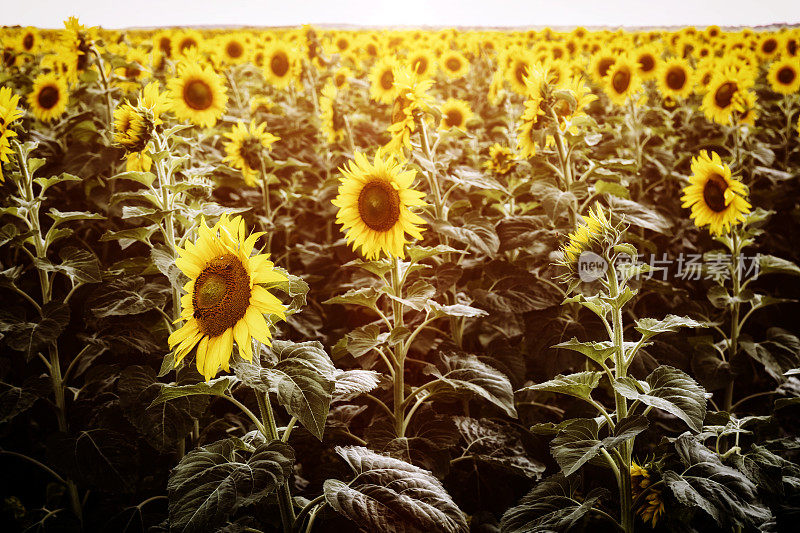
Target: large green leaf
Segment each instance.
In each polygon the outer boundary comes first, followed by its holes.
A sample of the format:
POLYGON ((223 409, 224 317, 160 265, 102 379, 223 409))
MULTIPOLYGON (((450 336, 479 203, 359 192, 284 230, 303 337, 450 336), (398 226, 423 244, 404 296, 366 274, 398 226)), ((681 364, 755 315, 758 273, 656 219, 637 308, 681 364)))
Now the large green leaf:
POLYGON ((705 390, 699 385, 685 372, 669 366, 663 365, 658 367, 647 377, 645 382, 639 382, 631 378, 623 378, 615 381, 613 385, 616 391, 631 400, 637 400, 646 405, 658 408, 679 418, 685 422, 695 431, 701 431, 706 412, 705 390))
POLYGON ((498 370, 481 361, 473 354, 449 350, 440 352, 440 361, 437 366, 428 365, 424 372, 438 378, 438 382, 431 390, 431 394, 436 394, 440 392, 448 392, 465 393, 482 397, 499 407, 509 416, 516 418, 517 414, 514 404, 513 389, 507 376, 498 370))
POLYGON ((161 286, 151 283, 146 283, 144 278, 137 276, 117 280, 101 285, 89 299, 88 304, 96 318, 102 318, 113 316, 140 314, 158 308, 163 308, 166 302, 165 289, 161 286))
POLYGON ((273 441, 259 445, 251 454, 241 451, 242 445, 231 439, 190 451, 172 471, 168 481, 170 529, 186 533, 212 531, 224 523, 231 514, 240 506, 272 492, 290 477, 294 460, 294 453, 291 447, 279 441, 273 441))
POLYGON ((36 352, 57 339, 65 329, 70 319, 70 310, 68 306, 60 302, 52 301, 41 307, 42 317, 37 321, 29 321, 9 315, 0 317, 0 331, 6 335, 5 342, 12 349, 25 353, 28 358, 35 356, 36 352))
POLYGON ((586 516, 600 499, 610 496, 606 489, 594 489, 584 497, 577 496, 578 477, 566 478, 561 472, 535 485, 533 489, 520 500, 519 504, 507 510, 501 519, 500 528, 501 533, 530 533, 537 532, 548 533, 556 531, 569 531, 586 516))
POLYGON ((659 320, 650 318, 637 319, 635 329, 640 332, 645 339, 647 339, 660 333, 673 332, 677 332, 681 327, 700 328, 708 327, 708 323, 695 320, 685 316, 680 316, 669 314, 663 319, 659 320))
POLYGON ((421 532, 466 533, 468 527, 464 516, 440 482, 428 471, 401 460, 381 455, 361 446, 336 447, 337 452, 347 462, 357 475, 349 484, 333 479, 326 480, 323 487, 326 502, 337 512, 356 523, 361 528, 372 532, 391 533, 417 533, 421 532))
POLYGON ((352 289, 343 294, 329 299, 322 303, 329 304, 343 304, 364 306, 372 309, 376 309, 376 302, 382 293, 370 287, 364 287, 366 288, 352 289))
POLYGON ((155 406, 168 401, 178 398, 195 395, 200 395, 223 396, 228 389, 236 382, 236 378, 231 376, 221 376, 221 377, 204 382, 188 385, 175 385, 163 384, 158 394, 151 402, 151 406, 155 406))
POLYGON ((756 529, 771 518, 771 512, 758 496, 758 487, 742 473, 732 467, 723 464, 718 454, 714 453, 689 434, 684 434, 677 438, 673 444, 685 468, 682 474, 669 470, 663 473, 663 481, 678 502, 690 508, 699 508, 712 517, 718 525, 726 529, 743 527, 756 529))
POLYGON ((594 342, 581 342, 574 337, 569 340, 553 346, 553 348, 568 349, 582 354, 599 363, 601 363, 613 355, 615 348, 610 341, 594 342))
POLYGON ((551 380, 538 384, 527 386, 520 390, 525 391, 538 391, 551 392, 568 395, 586 400, 590 398, 592 390, 597 387, 602 376, 601 372, 586 371, 568 375, 559 375, 551 380))

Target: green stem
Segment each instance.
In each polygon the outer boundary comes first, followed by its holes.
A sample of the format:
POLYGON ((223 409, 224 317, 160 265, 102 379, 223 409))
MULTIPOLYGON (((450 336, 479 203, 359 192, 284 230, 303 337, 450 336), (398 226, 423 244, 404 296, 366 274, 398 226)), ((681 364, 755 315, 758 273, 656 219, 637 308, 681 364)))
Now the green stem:
POLYGON ((428 175, 429 184, 434 196, 434 205, 435 215, 437 220, 443 220, 445 215, 443 202, 439 186, 434 157, 431 148, 424 116, 417 121, 420 127, 420 137, 423 154, 430 163, 432 168, 428 175))
MULTIPOLYGON (((404 420, 404 402, 405 398, 404 393, 404 375, 405 341, 400 341, 394 347, 394 358, 395 370, 393 391, 394 393, 394 418, 396 434, 398 438, 403 438, 405 429, 404 420)), ((396 257, 392 257, 391 283, 392 281, 391 289, 394 295, 398 297, 402 297, 402 286, 399 269, 399 261, 396 257)), ((393 299, 392 301, 393 319, 394 328, 398 328, 404 326, 403 308, 403 304, 393 299)))
MULTIPOLYGON (((292 527, 295 521, 295 517, 288 480, 279 486, 277 491, 278 501, 284 533, 291 533, 292 527)), ((256 395, 263 422, 264 434, 268 441, 279 440, 277 427, 268 394, 259 394, 257 391, 256 395)))
MULTIPOLYGON (((740 325, 739 319, 740 311, 740 305, 739 298, 741 291, 740 269, 739 265, 741 248, 741 244, 738 233, 734 230, 731 234, 732 243, 731 266, 732 289, 734 302, 732 306, 731 327, 728 360, 731 364, 738 351, 738 341, 740 325)), ((726 387, 723 405, 723 410, 730 413, 733 405, 734 381, 732 378, 726 387)))
MULTIPOLYGON (((573 181, 571 165, 569 159, 569 152, 566 146, 564 138, 559 125, 558 119, 553 110, 551 110, 551 118, 554 123, 556 147, 561 168, 561 174, 564 180, 565 192, 571 192, 573 181)), ((575 227, 578 208, 577 201, 577 197, 573 197, 569 207, 569 213, 570 227, 575 227)))

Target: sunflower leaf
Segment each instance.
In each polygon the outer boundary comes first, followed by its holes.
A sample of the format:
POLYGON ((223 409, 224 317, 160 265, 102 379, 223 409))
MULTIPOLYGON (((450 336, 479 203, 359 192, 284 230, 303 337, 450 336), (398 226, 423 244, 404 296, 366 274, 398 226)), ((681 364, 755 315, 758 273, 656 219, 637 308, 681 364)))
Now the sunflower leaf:
POLYGON ((202 395, 223 396, 232 385, 239 380, 233 376, 223 376, 206 382, 202 382, 190 385, 175 385, 163 384, 158 394, 151 402, 150 407, 178 398, 194 395, 202 395))
POLYGON ((597 387, 602 376, 601 372, 586 371, 568 375, 559 375, 549 381, 525 387, 520 391, 535 391, 552 392, 571 396, 586 400, 590 398, 592 390, 597 387))
POLYGON ((294 460, 294 453, 291 447, 279 440, 261 444, 245 459, 238 456, 247 454, 241 450, 242 444, 230 438, 190 451, 173 470, 168 481, 170 530, 186 533, 210 531, 223 524, 240 507, 258 500, 272 492, 290 477, 294 460))
POLYGON ((443 533, 465 533, 469 530, 465 517, 439 481, 428 471, 401 460, 381 455, 360 446, 336 447, 336 451, 356 473, 355 479, 348 484, 333 478, 326 480, 323 486, 325 500, 335 511, 356 523, 362 529, 387 533, 409 533, 413 531, 435 531, 443 533))

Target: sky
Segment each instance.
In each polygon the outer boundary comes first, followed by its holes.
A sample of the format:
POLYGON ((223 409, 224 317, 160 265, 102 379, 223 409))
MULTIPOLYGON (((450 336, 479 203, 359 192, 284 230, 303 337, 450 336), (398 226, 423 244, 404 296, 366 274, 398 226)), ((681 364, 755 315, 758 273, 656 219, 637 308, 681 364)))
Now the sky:
POLYGON ((4 0, 1 24, 60 28, 64 19, 71 15, 77 15, 83 24, 114 28, 195 25, 214 25, 291 26, 305 24, 339 24, 373 26, 678 26, 692 25, 700 27, 712 24, 723 26, 753 26, 780 23, 800 23, 800 0, 614 0, 340 0, 137 0, 122 2, 111 0, 4 0))

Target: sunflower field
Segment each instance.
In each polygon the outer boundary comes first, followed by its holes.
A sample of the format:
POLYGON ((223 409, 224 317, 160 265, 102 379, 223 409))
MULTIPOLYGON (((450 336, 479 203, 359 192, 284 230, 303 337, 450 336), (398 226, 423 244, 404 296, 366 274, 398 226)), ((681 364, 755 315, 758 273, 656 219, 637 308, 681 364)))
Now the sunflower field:
POLYGON ((103 30, 69 18, 61 30, 0 27, 0 472, 0 531, 350 532, 713 531, 797 531, 800 495, 800 29, 554 30, 341 30, 329 28, 103 30))

